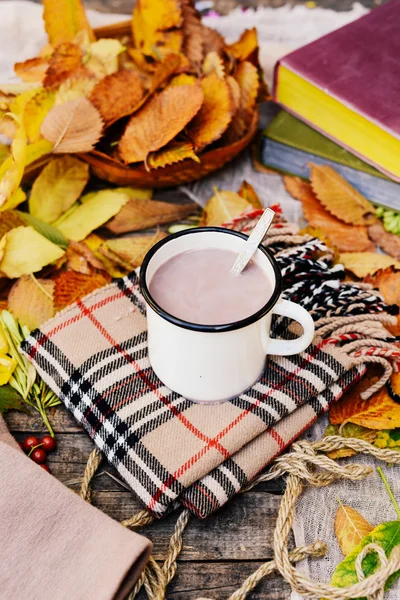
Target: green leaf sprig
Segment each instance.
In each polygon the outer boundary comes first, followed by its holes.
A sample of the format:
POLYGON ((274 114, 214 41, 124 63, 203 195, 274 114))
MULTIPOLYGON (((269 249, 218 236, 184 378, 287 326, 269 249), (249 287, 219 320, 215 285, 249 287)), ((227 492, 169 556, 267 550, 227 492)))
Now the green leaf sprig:
POLYGON ((0 324, 8 343, 10 356, 16 361, 17 365, 9 381, 10 386, 18 392, 27 405, 38 411, 51 436, 54 437, 54 433, 50 424, 47 413, 48 409, 60 404, 60 400, 38 375, 34 367, 20 351, 19 348, 22 342, 29 334, 29 330, 15 319, 9 311, 3 310, 0 316, 0 324))
POLYGON ((383 207, 376 207, 375 213, 378 218, 382 219, 384 227, 388 232, 400 235, 400 212, 395 211, 390 209, 387 209, 383 207))

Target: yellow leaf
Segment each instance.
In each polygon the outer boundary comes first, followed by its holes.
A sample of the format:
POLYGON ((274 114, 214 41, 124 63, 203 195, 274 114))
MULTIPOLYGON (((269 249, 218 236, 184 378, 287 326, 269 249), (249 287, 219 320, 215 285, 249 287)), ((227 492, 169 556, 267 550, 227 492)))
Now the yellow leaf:
POLYGON ((26 165, 29 165, 41 158, 51 153, 53 149, 53 143, 48 141, 49 140, 41 139, 28 145, 26 149, 26 165))
POLYGON ((128 194, 118 193, 111 189, 106 189, 92 195, 90 199, 86 201, 82 198, 82 204, 77 207, 70 216, 65 219, 58 225, 58 229, 69 239, 75 241, 79 241, 83 240, 93 231, 105 223, 119 212, 124 205, 128 202, 130 198, 128 194))
POLYGON ((21 226, 14 229, 5 234, 1 241, 4 247, 2 257, 0 261, 0 272, 10 278, 17 278, 23 275, 33 273, 40 270, 45 266, 56 261, 64 255, 64 251, 58 246, 41 235, 34 229, 30 226, 26 227, 21 226))
POLYGON ((78 33, 82 31, 86 31, 91 41, 95 41, 95 37, 87 19, 83 5, 80 0, 43 0, 44 9, 43 18, 44 18, 46 31, 48 35, 50 44, 54 46, 67 42, 72 42, 78 33))
POLYGON ((29 90, 37 89, 41 87, 40 83, 31 82, 27 82, 21 83, 17 82, 15 83, 6 83, 0 84, 0 93, 13 96, 17 96, 29 90))
POLYGON ((82 97, 87 97, 88 99, 97 83, 96 77, 88 72, 87 74, 79 72, 78 76, 73 75, 62 83, 56 93, 55 102, 56 106, 63 104, 72 100, 76 100, 82 97))
POLYGON ((8 309, 21 324, 26 326, 31 331, 44 323, 54 315, 53 295, 55 283, 51 280, 45 279, 37 279, 30 275, 24 275, 13 286, 10 291, 8 298, 8 309))
POLYGON ((17 130, 11 146, 11 156, 4 162, 0 168, 0 207, 4 206, 3 210, 5 209, 7 200, 9 200, 20 185, 25 167, 27 139, 25 129, 21 119, 10 113, 6 115, 10 117, 17 123, 17 130))
POLYGON ((172 141, 168 145, 156 152, 149 155, 147 161, 148 168, 157 168, 176 163, 189 158, 200 164, 200 160, 194 152, 193 145, 189 142, 182 142, 172 141))
POLYGON ((187 132, 188 137, 192 142, 196 151, 200 150, 206 146, 220 138, 227 128, 232 119, 234 111, 234 104, 229 85, 225 80, 220 78, 216 72, 213 71, 201 80, 201 84, 204 96, 204 100, 200 110, 188 127, 187 132))
POLYGON ((253 186, 244 180, 241 185, 240 189, 238 190, 238 194, 242 197, 255 208, 264 208, 261 201, 253 186))
POLYGON ((1 326, 0 327, 0 354, 2 354, 3 355, 8 353, 9 348, 6 336, 5 335, 1 326))
POLYGON ((139 162, 145 160, 150 152, 160 149, 175 137, 196 114, 199 110, 203 101, 203 92, 200 85, 185 85, 167 88, 149 100, 140 111, 132 116, 122 137, 118 148, 122 158, 127 163, 139 162))
POLYGON ((133 11, 132 26, 132 33, 135 47, 146 54, 152 54, 154 45, 160 41, 160 36, 164 32, 180 26, 182 20, 182 16, 180 4, 177 0, 137 0, 133 11))
POLYGON ((55 93, 44 89, 40 89, 37 94, 26 103, 23 115, 23 121, 27 135, 27 137, 30 143, 38 141, 41 137, 40 130, 43 120, 55 103, 55 93))
POLYGON ((341 253, 339 257, 339 262, 343 264, 345 268, 353 273, 359 278, 363 278, 370 274, 372 275, 380 269, 384 269, 392 265, 400 269, 400 262, 390 256, 381 253, 365 252, 349 252, 347 253, 341 253))
POLYGON ((0 355, 0 386, 5 385, 9 380, 14 370, 18 363, 12 358, 8 356, 4 355, 0 355))
POLYGON ((19 186, 12 195, 7 201, 0 209, 1 212, 11 210, 15 208, 20 204, 26 200, 26 195, 24 191, 19 186))
POLYGON ((326 165, 317 165, 310 163, 310 170, 311 172, 310 177, 313 190, 324 207, 332 214, 339 219, 347 223, 355 225, 364 225, 371 221, 371 217, 375 219, 374 215, 375 211, 371 203, 334 169, 330 166, 326 165))
POLYGON ((87 53, 87 60, 85 63, 86 68, 91 72, 99 79, 112 74, 118 71, 118 55, 126 50, 119 40, 110 38, 105 39, 101 39, 91 44, 87 53))
POLYGON ((19 95, 15 96, 10 104, 10 112, 19 118, 22 118, 27 104, 31 101, 40 90, 42 88, 31 88, 26 90, 19 95))
POLYGON ((0 143, 0 165, 9 157, 10 153, 10 149, 8 145, 0 143))
POLYGON ((47 223, 52 223, 73 205, 80 196, 89 179, 89 165, 72 156, 67 155, 54 159, 46 165, 34 182, 29 201, 29 209, 30 213, 47 223))
POLYGON ((102 253, 99 252, 99 249, 105 241, 105 239, 97 235, 92 233, 83 242, 89 249, 98 260, 100 260, 108 274, 114 278, 119 278, 124 276, 128 273, 126 269, 121 269, 120 265, 115 262, 111 257, 106 256, 102 253))
POLYGON ((351 553, 364 537, 368 535, 374 528, 371 524, 354 509, 351 506, 341 505, 338 510, 335 519, 335 534, 343 554, 346 556, 351 553))
POLYGON ((220 191, 215 188, 215 194, 208 201, 204 209, 204 225, 209 226, 219 226, 231 220, 250 208, 251 204, 246 199, 234 192, 230 191, 220 191))
POLYGON ((239 61, 243 61, 249 59, 251 55, 258 51, 258 41, 257 32, 256 28, 252 28, 244 31, 241 35, 238 41, 232 44, 227 46, 227 50, 232 53, 235 58, 239 61))
POLYGON ((106 248, 119 257, 133 269, 141 265, 145 255, 150 248, 159 241, 167 237, 166 233, 158 231, 156 234, 121 238, 109 240, 104 244, 106 248))
POLYGON ((218 76, 222 79, 225 77, 225 68, 222 59, 217 52, 209 52, 206 56, 204 60, 202 69, 204 74, 207 75, 212 72, 215 71, 218 76))
POLYGON ((173 77, 170 83, 170 87, 174 86, 185 85, 195 85, 198 80, 195 76, 184 73, 179 74, 173 77))
POLYGON ((53 152, 60 153, 69 153, 88 152, 92 150, 101 137, 103 126, 102 120, 98 111, 86 98, 82 97, 54 107, 49 112, 42 123, 41 132, 44 138, 54 144, 53 152))

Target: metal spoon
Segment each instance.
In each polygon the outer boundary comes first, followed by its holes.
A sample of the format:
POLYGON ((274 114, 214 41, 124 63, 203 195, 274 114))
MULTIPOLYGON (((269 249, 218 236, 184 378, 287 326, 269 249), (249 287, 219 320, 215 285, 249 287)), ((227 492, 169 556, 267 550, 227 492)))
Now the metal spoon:
POLYGON ((254 255, 259 245, 263 239, 269 228, 275 215, 275 212, 269 208, 266 208, 245 244, 242 252, 238 256, 230 271, 233 274, 240 275, 254 255))

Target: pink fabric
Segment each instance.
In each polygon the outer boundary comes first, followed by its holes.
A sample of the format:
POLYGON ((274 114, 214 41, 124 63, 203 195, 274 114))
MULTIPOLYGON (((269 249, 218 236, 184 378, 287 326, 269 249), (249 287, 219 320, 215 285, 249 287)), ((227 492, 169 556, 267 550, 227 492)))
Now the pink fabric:
POLYGON ((51 598, 58 600, 122 600, 132 589, 147 561, 151 550, 151 543, 146 538, 128 530, 83 500, 26 457, 19 449, 0 415, 0 557, 0 597, 5 600, 18 600, 25 598, 36 600, 51 598))

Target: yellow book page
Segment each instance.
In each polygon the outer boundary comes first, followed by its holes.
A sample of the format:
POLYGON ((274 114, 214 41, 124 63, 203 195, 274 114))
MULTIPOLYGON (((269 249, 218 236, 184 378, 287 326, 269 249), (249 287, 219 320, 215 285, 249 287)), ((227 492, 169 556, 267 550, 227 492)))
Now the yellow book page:
POLYGON ((377 165, 396 177, 400 179, 400 140, 323 91, 284 66, 280 64, 278 72, 276 95, 277 102, 281 104, 320 129, 335 140, 344 144, 367 160, 377 165))

